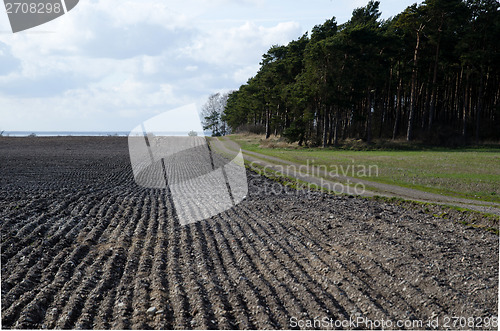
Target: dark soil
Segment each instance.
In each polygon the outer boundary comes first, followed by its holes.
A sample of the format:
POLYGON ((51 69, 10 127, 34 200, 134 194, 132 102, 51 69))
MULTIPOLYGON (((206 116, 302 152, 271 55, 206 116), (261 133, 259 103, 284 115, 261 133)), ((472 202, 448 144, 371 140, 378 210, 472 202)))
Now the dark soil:
MULTIPOLYGON (((499 237, 485 229, 464 225, 452 216, 444 218, 388 202, 289 190, 277 183, 249 173, 249 196, 237 207, 202 222, 181 226, 173 213, 171 198, 166 189, 144 189, 135 184, 128 156, 127 139, 117 137, 90 138, 74 137, 32 138, 4 138, 0 142, 1 300, 2 328, 111 329, 192 329, 275 329, 306 328, 316 321, 367 321, 373 324, 355 324, 359 328, 382 328, 375 323, 392 321, 392 329, 411 328, 496 329, 498 302, 499 237), (422 321, 422 328, 415 324, 410 327, 409 321, 422 321), (397 321, 407 322, 406 326, 396 326, 397 321), (440 324, 426 324, 437 320, 440 324)), ((353 328, 353 324, 312 325, 312 326, 353 328)))

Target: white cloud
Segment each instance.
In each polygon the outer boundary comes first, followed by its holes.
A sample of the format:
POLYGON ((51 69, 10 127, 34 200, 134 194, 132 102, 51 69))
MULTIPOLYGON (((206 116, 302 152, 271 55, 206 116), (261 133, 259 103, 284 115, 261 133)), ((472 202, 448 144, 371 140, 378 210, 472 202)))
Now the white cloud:
MULTIPOLYGON (((4 33, 10 29, 6 13, 0 17, 0 58, 0 130, 84 130, 127 130, 155 114, 194 102, 204 103, 208 94, 223 90, 236 89, 257 72, 262 55, 274 44, 284 44, 301 36, 305 31, 335 15, 341 21, 341 16, 349 16, 353 8, 366 4, 353 3, 346 0, 297 2, 261 0, 192 0, 176 1, 144 0, 83 0, 69 13, 53 21, 28 31, 15 34, 4 33)), ((388 17, 403 9, 413 1, 386 0, 382 2, 383 11, 394 8, 394 12, 383 16, 388 17)))
POLYGON ((193 59, 219 65, 223 65, 242 66, 251 63, 259 62, 260 56, 264 53, 274 44, 285 44, 301 35, 302 30, 300 24, 296 22, 289 22, 281 23, 269 28, 248 21, 241 25, 227 29, 222 28, 218 28, 202 33, 188 46, 181 50, 182 54, 193 59))
POLYGON ((257 64, 253 64, 255 65, 250 65, 239 69, 234 72, 233 77, 232 77, 234 81, 240 84, 244 84, 250 78, 256 75, 260 66, 257 64))
POLYGON ((189 65, 185 67, 185 70, 191 72, 197 71, 198 70, 198 66, 194 65, 189 65))
POLYGON ((158 25, 168 29, 173 29, 180 26, 185 26, 189 24, 188 16, 173 9, 168 6, 168 2, 162 2, 154 0, 129 1, 117 0, 99 0, 95 6, 97 10, 107 14, 111 19, 113 24, 118 27, 129 25, 143 24, 144 22, 148 22, 151 24, 158 25))

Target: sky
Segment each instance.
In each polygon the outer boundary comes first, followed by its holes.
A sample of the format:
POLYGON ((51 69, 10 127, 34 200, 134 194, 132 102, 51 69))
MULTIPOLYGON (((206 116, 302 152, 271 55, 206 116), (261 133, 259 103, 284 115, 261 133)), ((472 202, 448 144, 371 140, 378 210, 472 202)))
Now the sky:
MULTIPOLYGON (((13 34, 5 10, 0 11, 0 131, 129 131, 150 118, 169 110, 191 104, 203 105, 210 94, 237 89, 258 71, 262 55, 273 45, 287 43, 334 16, 339 24, 346 22, 351 16, 353 9, 367 5, 368 0, 308 0, 304 1, 278 0, 80 0, 79 4, 65 15, 38 27, 13 34)), ((417 0, 381 0, 382 19, 386 19, 399 13, 417 0)))

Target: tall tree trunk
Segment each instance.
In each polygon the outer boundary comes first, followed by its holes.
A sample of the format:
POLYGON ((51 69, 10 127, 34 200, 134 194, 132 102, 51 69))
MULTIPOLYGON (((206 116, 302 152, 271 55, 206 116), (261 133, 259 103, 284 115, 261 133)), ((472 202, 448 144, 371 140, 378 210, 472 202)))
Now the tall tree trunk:
POLYGON ((270 139, 269 138, 271 134, 270 117, 270 110, 268 105, 266 108, 265 123, 266 139, 270 139))
POLYGON ((477 106, 475 132, 475 143, 479 145, 480 136, 481 118, 482 114, 483 102, 483 94, 484 74, 484 70, 482 67, 481 69, 479 87, 477 106))
POLYGON ((342 133, 342 139, 344 140, 349 137, 349 129, 350 115, 350 111, 351 110, 347 109, 345 111, 345 117, 342 133))
POLYGON ((280 115, 280 103, 278 103, 276 111, 276 117, 280 118, 280 122, 275 125, 274 126, 274 135, 275 137, 278 136, 278 132, 283 122, 283 117, 281 113, 280 115))
POLYGON ((337 147, 338 147, 339 137, 339 109, 337 106, 335 114, 335 119, 334 136, 334 146, 337 147))
POLYGON ((469 88, 469 81, 470 73, 469 68, 467 65, 466 72, 466 80, 464 94, 463 114, 462 135, 464 139, 464 142, 467 138, 467 125, 469 113, 469 97, 470 93, 469 88))
POLYGON ((392 94, 391 88, 393 77, 393 68, 391 64, 389 79, 387 91, 387 98, 385 99, 385 103, 382 108, 382 114, 380 123, 379 138, 381 138, 383 133, 387 114, 388 114, 388 110, 389 110, 392 103, 392 99, 391 92, 392 94))
POLYGON ((418 55, 420 43, 420 38, 422 30, 425 26, 421 24, 417 31, 416 44, 414 52, 412 74, 411 90, 410 105, 410 109, 408 123, 407 137, 407 141, 413 140, 413 134, 414 136, 413 130, 415 118, 416 102, 417 94, 417 75, 418 55))
POLYGON ((401 119, 401 98, 402 82, 402 78, 400 74, 400 71, 398 69, 399 83, 398 82, 397 96, 396 115, 392 138, 394 141, 397 137, 399 132, 399 128, 401 119))
POLYGON ((438 30, 438 39, 436 47, 436 51, 434 61, 434 69, 432 85, 432 92, 429 113, 429 118, 428 129, 431 130, 434 123, 435 112, 437 95, 437 78, 438 66, 440 47, 441 36, 443 20, 442 19, 440 26, 438 30))
POLYGON ((456 120, 460 120, 461 115, 460 100, 459 96, 460 88, 461 83, 462 85, 463 76, 463 72, 464 70, 462 65, 460 73, 457 77, 455 95, 455 101, 454 99, 455 104, 454 106, 455 110, 454 114, 450 114, 454 124, 455 122, 456 124, 456 120))
POLYGON ((426 122, 427 118, 426 113, 427 115, 427 110, 429 102, 429 85, 430 83, 428 79, 427 83, 422 83, 422 84, 419 95, 421 102, 421 107, 420 105, 421 113, 421 130, 425 129, 426 122), (425 92, 423 92, 424 84, 425 86, 425 92))
POLYGON ((328 106, 325 106, 324 108, 323 121, 323 127, 322 146, 324 148, 326 148, 328 144, 328 127, 329 123, 328 118, 328 113, 330 112, 327 112, 328 106))
POLYGON ((285 106, 285 125, 284 129, 286 129, 290 127, 290 119, 288 114, 289 112, 288 113, 288 108, 289 107, 285 106))
POLYGON ((368 101, 367 106, 368 110, 367 125, 367 135, 366 133, 367 139, 367 143, 371 145, 372 139, 372 118, 374 110, 374 104, 373 106, 374 100, 374 95, 375 91, 370 91, 369 89, 368 94, 368 101))
MULTIPOLYGON (((334 133, 334 128, 333 121, 334 121, 332 117, 334 112, 330 111, 328 119, 330 124, 329 127, 328 140, 328 144, 330 147, 333 143, 334 133)), ((335 107, 338 108, 338 106, 335 107)))

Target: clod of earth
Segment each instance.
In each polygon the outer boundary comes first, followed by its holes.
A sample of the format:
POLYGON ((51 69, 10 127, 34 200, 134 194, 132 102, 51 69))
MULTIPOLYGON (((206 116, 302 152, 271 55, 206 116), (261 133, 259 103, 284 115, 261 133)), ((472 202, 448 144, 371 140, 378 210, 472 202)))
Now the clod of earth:
POLYGON ((387 202, 295 191, 248 172, 249 194, 240 205, 207 220, 182 227, 176 219, 168 190, 140 188, 135 184, 127 152, 126 139, 114 137, 98 138, 64 138, 2 139, 0 147, 1 292, 2 322, 3 328, 54 329, 180 329, 191 328, 214 329, 289 329, 291 318, 311 319, 325 317, 346 321, 352 316, 363 316, 371 320, 406 320, 410 318, 425 321, 446 316, 495 317, 498 310, 498 236, 479 228, 468 228, 451 217, 445 219, 387 202))

